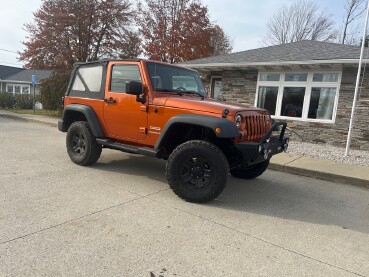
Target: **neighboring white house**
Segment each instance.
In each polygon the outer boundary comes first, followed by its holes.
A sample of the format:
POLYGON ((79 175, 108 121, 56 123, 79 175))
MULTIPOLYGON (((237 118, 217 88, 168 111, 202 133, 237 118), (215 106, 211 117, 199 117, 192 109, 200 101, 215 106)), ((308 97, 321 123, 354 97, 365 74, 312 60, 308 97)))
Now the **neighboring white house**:
POLYGON ((33 93, 32 88, 32 75, 35 75, 36 79, 36 84, 35 89, 36 95, 39 94, 39 87, 38 85, 40 80, 50 77, 53 71, 47 70, 37 70, 20 68, 0 65, 0 92, 6 92, 16 94, 28 94, 33 93))

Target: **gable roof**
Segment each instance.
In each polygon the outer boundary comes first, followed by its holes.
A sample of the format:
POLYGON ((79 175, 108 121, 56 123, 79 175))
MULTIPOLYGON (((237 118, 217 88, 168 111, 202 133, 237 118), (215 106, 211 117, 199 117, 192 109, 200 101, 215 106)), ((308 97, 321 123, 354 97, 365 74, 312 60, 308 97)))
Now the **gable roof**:
POLYGON ((52 73, 52 71, 50 70, 40 70, 26 69, 24 70, 19 72, 12 75, 6 77, 6 80, 10 81, 14 81, 21 82, 31 83, 33 73, 36 77, 36 81, 38 82, 42 79, 49 78, 52 73))
POLYGON ((361 48, 357 46, 347 45, 317 41, 306 40, 297 42, 273 46, 266 47, 233 53, 221 56, 216 56, 188 61, 180 64, 184 66, 193 67, 216 65, 221 66, 222 64, 235 66, 238 64, 270 64, 289 63, 313 61, 343 61, 355 63, 354 60, 359 60, 361 48))
POLYGON ((18 73, 26 69, 23 68, 13 67, 10 66, 0 65, 0 80, 3 79, 4 79, 8 76, 18 73))

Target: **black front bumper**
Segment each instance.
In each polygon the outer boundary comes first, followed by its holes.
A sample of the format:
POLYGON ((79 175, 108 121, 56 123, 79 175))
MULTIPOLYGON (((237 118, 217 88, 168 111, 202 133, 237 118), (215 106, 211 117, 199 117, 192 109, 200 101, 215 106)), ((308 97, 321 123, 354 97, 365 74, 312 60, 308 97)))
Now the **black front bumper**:
POLYGON ((251 165, 259 163, 269 159, 274 155, 282 152, 287 150, 289 138, 284 136, 287 125, 287 122, 274 122, 272 126, 265 134, 262 139, 258 142, 250 142, 238 143, 234 145, 242 155, 242 162, 241 167, 247 167, 251 165), (280 134, 276 136, 272 136, 272 131, 280 131, 280 134))

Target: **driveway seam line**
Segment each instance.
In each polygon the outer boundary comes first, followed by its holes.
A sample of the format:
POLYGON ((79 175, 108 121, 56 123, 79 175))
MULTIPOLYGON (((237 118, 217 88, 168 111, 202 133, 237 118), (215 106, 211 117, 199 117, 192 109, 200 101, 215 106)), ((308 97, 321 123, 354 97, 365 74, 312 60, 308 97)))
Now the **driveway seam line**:
POLYGON ((2 245, 28 237, 55 228, 69 223, 78 220, 97 214, 119 207, 132 202, 146 198, 150 196, 164 191, 169 189, 164 189, 147 195, 138 197, 124 202, 119 204, 102 209, 91 213, 87 214, 68 220, 64 222, 53 225, 46 228, 41 229, 37 231, 26 234, 6 241, 0 242, 0 245, 2 245))
POLYGON ((296 158, 291 161, 288 162, 283 165, 283 167, 284 167, 294 162, 295 161, 296 161, 302 158, 304 155, 300 155, 302 156, 296 158))
POLYGON ((266 243, 275 247, 283 250, 297 255, 317 262, 349 273, 362 277, 366 276, 359 273, 354 272, 344 268, 325 262, 316 258, 311 257, 307 255, 288 248, 282 246, 264 239, 260 238, 250 234, 231 227, 226 225, 203 217, 183 210, 179 208, 163 203, 151 198, 148 197, 152 195, 148 195, 147 199, 182 212, 187 214, 201 219, 208 222, 221 226, 225 228, 241 234, 245 235, 249 237, 260 241, 266 243))

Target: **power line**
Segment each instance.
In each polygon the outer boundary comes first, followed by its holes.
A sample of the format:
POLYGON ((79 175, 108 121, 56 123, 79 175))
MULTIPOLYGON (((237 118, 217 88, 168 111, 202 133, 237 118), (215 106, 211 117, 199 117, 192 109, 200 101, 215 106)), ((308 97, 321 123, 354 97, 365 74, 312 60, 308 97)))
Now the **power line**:
POLYGON ((6 52, 18 54, 18 52, 13 51, 5 49, 0 49, 0 51, 5 51, 6 52))
POLYGON ((0 61, 0 64, 5 65, 14 65, 18 66, 23 67, 23 64, 21 63, 14 63, 4 62, 0 61))

